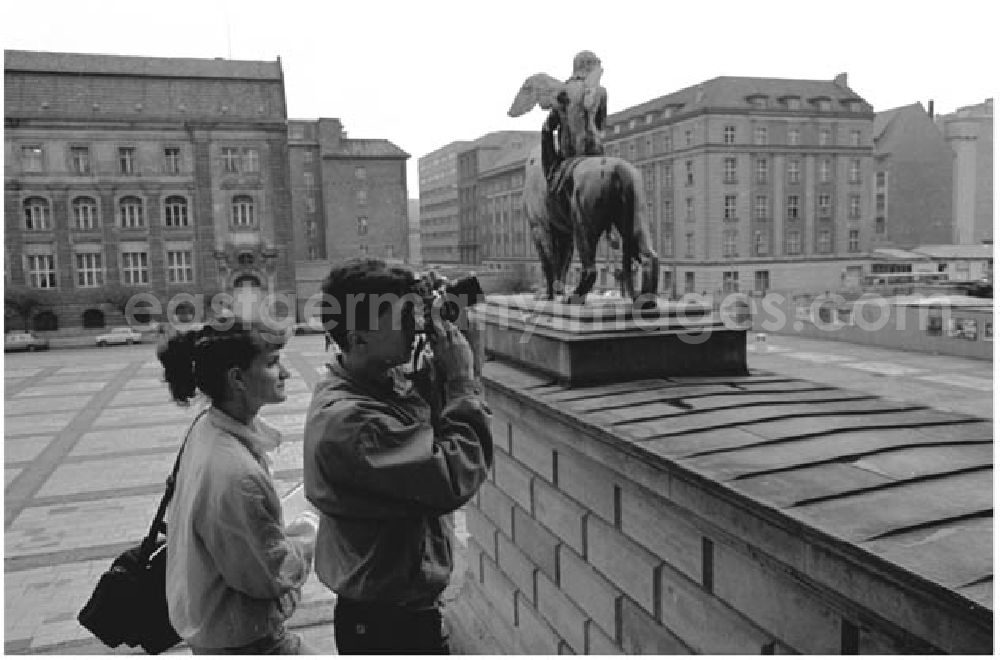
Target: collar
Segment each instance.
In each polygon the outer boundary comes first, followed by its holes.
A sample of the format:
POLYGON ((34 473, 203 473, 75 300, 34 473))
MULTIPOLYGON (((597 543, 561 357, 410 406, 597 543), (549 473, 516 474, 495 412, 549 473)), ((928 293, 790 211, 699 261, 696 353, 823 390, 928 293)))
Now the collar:
POLYGON ((403 366, 393 367, 374 378, 361 378, 347 371, 342 364, 340 354, 327 364, 329 371, 338 377, 351 383, 363 391, 374 393, 394 393, 400 396, 407 396, 412 390, 412 380, 406 376, 403 366))
POLYGON ((208 413, 208 419, 215 426, 221 430, 232 435, 248 448, 255 457, 264 458, 267 452, 277 449, 281 442, 281 434, 279 430, 259 416, 255 416, 249 425, 243 424, 212 405, 208 413))

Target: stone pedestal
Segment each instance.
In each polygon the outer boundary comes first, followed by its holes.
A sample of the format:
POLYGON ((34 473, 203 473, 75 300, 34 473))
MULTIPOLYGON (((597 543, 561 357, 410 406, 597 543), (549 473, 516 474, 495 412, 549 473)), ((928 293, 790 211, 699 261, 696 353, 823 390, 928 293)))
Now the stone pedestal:
POLYGON ((482 324, 486 354, 490 357, 505 360, 544 374, 567 386, 579 386, 645 378, 704 375, 733 376, 746 374, 746 335, 750 321, 724 324, 718 314, 705 304, 658 301, 653 309, 639 310, 629 300, 618 297, 592 297, 582 306, 535 299, 532 294, 488 296, 487 301, 471 310, 472 318, 482 324))

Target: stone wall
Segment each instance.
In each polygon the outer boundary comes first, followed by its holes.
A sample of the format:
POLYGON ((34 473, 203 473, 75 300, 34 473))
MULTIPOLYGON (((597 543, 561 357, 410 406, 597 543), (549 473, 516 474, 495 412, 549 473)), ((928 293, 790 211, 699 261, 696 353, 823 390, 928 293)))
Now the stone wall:
MULTIPOLYGON (((457 595, 446 610, 454 651, 466 653, 708 654, 984 652, 991 638, 961 605, 927 591, 919 578, 875 567, 846 543, 825 537, 797 521, 678 464, 655 458, 644 446, 620 441, 605 424, 602 429, 567 409, 586 409, 585 395, 561 388, 494 361, 485 371, 496 451, 494 470, 466 511, 469 539, 459 563, 468 569, 455 577, 457 595)), ((607 387, 625 393, 630 383, 607 387)))

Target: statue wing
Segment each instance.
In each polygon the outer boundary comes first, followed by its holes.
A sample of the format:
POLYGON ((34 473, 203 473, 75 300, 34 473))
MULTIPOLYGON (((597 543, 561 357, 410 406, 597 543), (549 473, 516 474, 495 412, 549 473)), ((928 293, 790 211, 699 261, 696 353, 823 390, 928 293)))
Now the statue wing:
POLYGON ((557 79, 544 73, 538 73, 527 78, 522 85, 513 102, 508 112, 509 117, 519 117, 531 110, 537 105, 544 109, 551 109, 556 104, 558 95, 565 89, 565 84, 557 79))

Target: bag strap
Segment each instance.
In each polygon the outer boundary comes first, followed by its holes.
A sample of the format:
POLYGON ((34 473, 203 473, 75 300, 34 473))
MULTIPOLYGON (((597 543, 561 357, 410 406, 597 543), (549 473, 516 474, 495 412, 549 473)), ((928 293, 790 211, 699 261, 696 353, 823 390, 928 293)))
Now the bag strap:
POLYGON ((166 480, 166 488, 149 529, 140 547, 140 553, 143 561, 147 561, 155 549, 157 536, 161 531, 165 533, 164 515, 175 489, 176 478, 184 449, 195 424, 208 412, 208 407, 197 415, 188 428, 170 474, 166 480))

